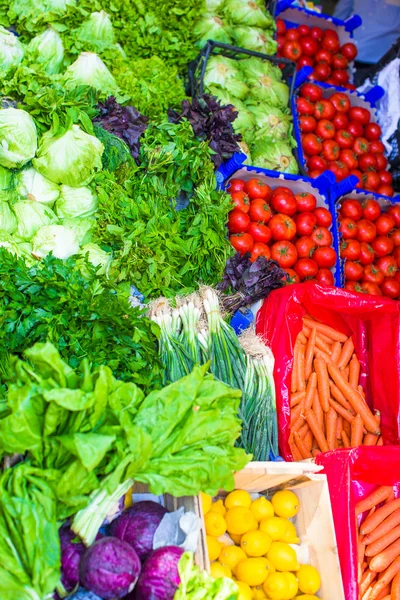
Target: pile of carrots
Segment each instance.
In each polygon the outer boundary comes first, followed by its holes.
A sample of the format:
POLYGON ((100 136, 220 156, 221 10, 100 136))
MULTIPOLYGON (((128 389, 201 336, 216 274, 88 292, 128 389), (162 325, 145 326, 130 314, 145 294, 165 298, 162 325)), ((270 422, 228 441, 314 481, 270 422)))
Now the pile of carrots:
POLYGON ((357 503, 356 508, 356 519, 364 513, 369 512, 358 529, 359 600, 400 600, 400 498, 395 499, 392 486, 381 486, 368 496, 357 503))
POLYGON ((291 382, 291 429, 289 442, 294 460, 301 460, 314 457, 321 453, 341 447, 356 447, 360 445, 382 445, 380 434, 380 416, 378 412, 374 415, 366 403, 364 389, 359 385, 360 371, 360 363, 355 354, 353 340, 342 333, 318 321, 307 315, 303 320, 303 328, 296 339, 291 382))

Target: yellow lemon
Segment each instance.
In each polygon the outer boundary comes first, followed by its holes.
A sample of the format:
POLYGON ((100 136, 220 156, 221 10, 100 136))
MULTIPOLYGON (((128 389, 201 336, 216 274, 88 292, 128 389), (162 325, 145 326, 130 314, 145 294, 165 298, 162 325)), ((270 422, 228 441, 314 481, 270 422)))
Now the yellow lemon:
POLYGON ((299 596, 301 599, 302 600, 321 600, 321 599, 314 595, 311 595, 306 594, 299 596))
POLYGON ((263 600, 267 598, 267 597, 262 587, 258 586, 252 588, 252 600, 263 600))
POLYGON ((274 510, 271 502, 262 496, 251 503, 250 508, 255 518, 258 522, 265 518, 274 516, 274 510))
POLYGON ((200 497, 203 513, 204 515, 207 514, 211 507, 212 503, 212 497, 209 495, 202 492, 200 492, 200 497))
POLYGON ((300 508, 300 502, 297 496, 292 491, 288 490, 282 490, 275 493, 272 498, 271 501, 275 512, 278 516, 289 519, 295 516, 298 512, 300 508))
POLYGON ((206 538, 206 542, 210 561, 212 561, 216 560, 219 556, 220 555, 223 544, 215 537, 207 535, 206 538))
POLYGON ((283 542, 273 541, 267 555, 267 557, 271 562, 277 571, 297 571, 300 567, 298 562, 296 553, 294 549, 286 543, 283 542))
POLYGON ((244 551, 240 547, 236 546, 224 546, 221 550, 218 558, 220 563, 230 568, 234 573, 236 567, 238 563, 246 559, 247 557, 244 551))
POLYGON ((247 508, 240 506, 236 506, 229 509, 225 515, 225 519, 228 533, 238 535, 242 535, 248 531, 252 529, 256 529, 258 525, 254 517, 252 512, 247 508))
POLYGON ((289 520, 273 516, 273 517, 262 519, 260 526, 260 530, 266 533, 270 536, 272 540, 277 541, 281 541, 285 537, 288 526, 289 520))
POLYGON ((221 499, 219 499, 211 504, 211 506, 210 511, 219 513, 223 515, 223 517, 226 513, 226 509, 221 499))
POLYGON ((279 541, 283 541, 289 544, 299 544, 301 539, 297 536, 297 532, 295 527, 294 524, 287 520, 286 519, 287 528, 286 526, 286 531, 284 537, 279 541))
POLYGON ((247 558, 239 563, 236 568, 236 576, 238 580, 246 583, 251 586, 258 586, 264 583, 273 568, 271 562, 264 558, 247 558))
POLYGON ((229 533, 229 535, 232 540, 236 545, 240 545, 240 543, 242 535, 238 534, 229 533))
POLYGON ((268 598, 272 600, 291 600, 296 594, 298 590, 298 586, 296 577, 292 573, 286 572, 279 573, 275 572, 270 574, 263 586, 268 598))
POLYGON ((218 562, 212 562, 210 566, 210 570, 211 576, 215 579, 217 579, 223 577, 227 577, 231 578, 232 576, 231 570, 227 567, 218 562))
POLYGON ((221 514, 214 512, 210 511, 204 516, 205 527, 207 535, 218 537, 222 535, 226 532, 227 526, 226 528, 226 523, 224 518, 221 514))
POLYGON ((252 600, 252 592, 250 586, 243 582, 237 581, 235 582, 239 590, 238 600, 252 600))
POLYGON ((299 589, 305 594, 314 595, 319 589, 321 585, 321 579, 319 574, 316 568, 310 565, 301 565, 299 570, 296 573, 299 589))
POLYGON ((247 491, 241 490, 234 490, 233 492, 229 493, 225 499, 225 508, 229 509, 240 506, 240 507, 249 508, 252 502, 251 496, 247 491))
POLYGON ((272 541, 271 537, 266 533, 262 531, 258 530, 251 530, 243 535, 240 543, 241 547, 249 557, 260 557, 265 555, 268 551, 271 545, 272 541))

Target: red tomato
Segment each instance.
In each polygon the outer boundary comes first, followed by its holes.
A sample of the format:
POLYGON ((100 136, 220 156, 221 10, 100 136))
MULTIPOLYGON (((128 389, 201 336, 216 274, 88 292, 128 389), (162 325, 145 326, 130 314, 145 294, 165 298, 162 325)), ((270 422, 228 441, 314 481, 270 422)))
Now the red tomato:
POLYGON ((359 181, 358 182, 355 186, 357 188, 361 188, 362 186, 362 182, 363 174, 357 169, 353 169, 350 171, 350 175, 353 175, 358 178, 359 181))
POLYGON ((296 219, 296 226, 298 235, 303 236, 310 236, 313 230, 317 224, 317 219, 314 210, 314 214, 306 212, 299 214, 296 219))
POLYGON ((305 83, 300 90, 300 96, 308 100, 313 103, 318 101, 322 98, 323 90, 318 86, 312 83, 305 83))
POLYGON ((352 261, 346 261, 344 265, 344 275, 346 280, 355 281, 359 281, 363 276, 364 269, 359 263, 352 261))
POLYGON ((378 194, 386 196, 391 197, 394 195, 394 190, 392 186, 387 184, 381 184, 376 190, 378 194))
POLYGON ((298 239, 295 243, 296 248, 298 256, 298 258, 310 258, 315 249, 315 244, 311 237, 307 236, 303 236, 298 239))
POLYGON ((290 269, 284 269, 288 276, 286 281, 286 285, 296 284, 300 282, 300 279, 296 272, 292 269, 288 268, 290 269))
POLYGON ((269 200, 272 194, 272 190, 270 186, 263 181, 256 178, 252 178, 246 182, 245 187, 245 192, 247 193, 251 200, 258 198, 269 200))
POLYGON ((400 282, 400 271, 397 271, 395 275, 395 279, 400 282))
POLYGON ((358 53, 357 48, 353 43, 345 43, 340 49, 341 54, 346 57, 349 61, 353 61, 356 57, 358 53))
POLYGON ((378 140, 381 138, 382 132, 381 128, 377 123, 371 122, 365 126, 364 130, 364 134, 365 136, 369 141, 373 141, 378 140))
POLYGON ((400 229, 394 229, 389 235, 390 239, 393 241, 394 247, 396 247, 400 246, 400 229))
POLYGON ((334 278, 332 273, 329 269, 325 268, 320 268, 322 269, 319 269, 317 274, 316 276, 317 283, 323 286, 333 286, 334 284, 334 278))
POLYGON ((307 56, 311 57, 315 55, 318 50, 318 45, 316 41, 312 38, 308 36, 305 36, 300 38, 300 44, 302 49, 302 53, 307 56))
POLYGON ((349 169, 345 163, 341 161, 331 161, 328 165, 329 170, 333 172, 336 177, 337 181, 341 181, 349 175, 349 169))
POLYGON ((352 199, 345 199, 342 204, 340 212, 341 216, 349 218, 355 220, 353 221, 358 221, 362 218, 363 214, 363 209, 361 204, 358 200, 352 199))
POLYGON ((382 295, 382 293, 378 285, 374 283, 368 282, 364 282, 363 280, 362 285, 362 289, 365 293, 373 295, 382 295))
POLYGON ((397 264, 395 256, 385 256, 380 258, 376 261, 376 265, 383 273, 387 277, 394 277, 396 273, 397 269, 397 264))
POLYGON ((383 153, 385 152, 385 148, 384 144, 380 141, 379 141, 373 140, 375 141, 370 142, 369 146, 369 150, 370 152, 379 153, 383 153))
POLYGON ((311 101, 305 98, 298 98, 296 102, 297 110, 300 115, 304 115, 309 116, 313 115, 314 111, 314 106, 311 101))
POLYGON ((311 134, 305 134, 302 139, 302 143, 304 151, 310 156, 320 154, 322 150, 322 143, 315 134, 309 133, 311 134))
POLYGON ((274 244, 271 248, 271 258, 277 261, 280 267, 284 268, 288 268, 293 266, 297 259, 297 251, 295 245, 290 242, 286 241, 279 241, 274 244))
POLYGON ((315 104, 314 115, 317 120, 321 119, 325 119, 332 120, 335 115, 336 111, 334 105, 328 100, 323 98, 315 104))
POLYGON ((348 62, 347 58, 342 55, 341 53, 338 53, 333 56, 333 62, 332 62, 334 69, 341 70, 346 70, 348 67, 348 62))
POLYGON ((310 29, 310 36, 314 39, 318 41, 321 41, 323 37, 323 30, 319 27, 315 26, 310 29))
POLYGON ((355 261, 359 260, 361 252, 361 245, 357 240, 353 239, 343 240, 340 247, 340 254, 341 258, 355 261))
POLYGON ((344 129, 347 127, 349 121, 347 115, 343 112, 337 112, 334 117, 333 119, 333 123, 335 127, 337 130, 344 129))
POLYGON ((264 243, 260 242, 255 242, 251 254, 250 262, 255 262, 259 256, 263 256, 267 259, 271 259, 271 251, 269 247, 264 243))
POLYGON ((349 122, 346 128, 348 132, 352 134, 354 138, 361 137, 363 134, 364 129, 362 125, 362 124, 356 121, 349 121, 349 122))
POLYGON ((375 222, 377 233, 377 235, 384 235, 388 234, 391 230, 395 228, 395 221, 391 213, 389 212, 381 214, 375 222))
POLYGON ((297 209, 296 199, 292 193, 292 191, 290 195, 285 192, 275 194, 275 191, 271 200, 272 207, 275 211, 282 214, 291 216, 295 214, 297 209))
POLYGON ((291 41, 295 41, 299 40, 300 36, 300 34, 297 28, 289 28, 291 29, 287 29, 286 36, 286 40, 291 41))
POLYGON ((278 56, 281 56, 281 51, 283 47, 286 42, 286 40, 285 36, 281 35, 278 34, 276 38, 277 42, 277 43, 278 56))
POLYGON ((285 34, 287 29, 284 21, 285 20, 277 18, 279 19, 276 19, 277 33, 279 35, 283 35, 285 34))
POLYGON ((329 162, 333 161, 339 158, 340 150, 338 143, 334 140, 324 140, 322 143, 322 156, 329 162))
POLYGON ((367 244, 373 241, 377 235, 377 231, 376 227, 374 223, 366 219, 361 219, 357 224, 358 229, 357 234, 357 239, 361 242, 366 242, 367 244))
POLYGON ((393 251, 393 257, 395 258, 397 266, 400 270, 400 248, 396 247, 395 247, 393 251))
POLYGON ((272 238, 276 241, 287 240, 291 240, 296 234, 296 225, 294 221, 287 215, 278 214, 273 216, 269 224, 272 234, 272 238))
MULTIPOLYGON (((339 231, 345 240, 357 238, 358 232, 358 227, 355 221, 349 218, 345 218, 341 219, 339 226, 339 231)), ((358 240, 361 241, 363 240, 358 240)))
POLYGON ((230 233, 241 233, 245 232, 249 229, 250 221, 250 217, 244 212, 238 209, 234 209, 229 213, 228 220, 228 229, 230 233))
POLYGON ((314 118, 315 117, 303 115, 299 117, 299 122, 300 130, 304 133, 309 133, 314 132, 315 128, 316 130, 317 122, 315 118, 314 118))
POLYGON ((294 269, 301 281, 302 281, 308 278, 315 277, 318 271, 318 266, 316 262, 312 259, 308 258, 300 258, 294 266, 294 269))
POLYGON ((234 234, 229 237, 229 241, 235 250, 243 255, 247 252, 251 252, 254 246, 254 241, 252 237, 247 233, 237 233, 239 234, 234 234))
POLYGON ((394 248, 394 244, 393 240, 388 237, 384 235, 376 237, 371 244, 376 256, 379 258, 388 255, 392 252, 394 248))
POLYGON ((378 174, 374 171, 368 171, 363 173, 362 182, 362 186, 366 189, 371 191, 375 191, 378 187, 380 183, 380 178, 378 174))
POLYGON ((283 47, 282 52, 282 56, 290 60, 295 61, 299 59, 302 54, 302 49, 300 43, 297 41, 287 41, 283 47))
POLYGON ((354 141, 353 149, 357 155, 360 155, 368 152, 369 147, 368 140, 365 139, 367 138, 360 137, 356 137, 354 141))
POLYGON ((313 211, 316 207, 317 202, 316 197, 312 194, 308 192, 302 192, 295 195, 295 198, 297 206, 297 212, 301 213, 302 212, 309 212, 313 211))
POLYGON ((313 67, 314 65, 314 60, 312 57, 303 55, 296 61, 297 68, 299 71, 302 67, 307 66, 313 67))
POLYGON ((313 255, 313 259, 317 263, 318 267, 328 268, 332 268, 336 263, 337 256, 336 252, 333 248, 326 246, 322 247, 318 247, 315 251, 313 255))
POLYGON ((398 205, 393 205, 388 208, 387 212, 393 219, 396 227, 400 227, 400 205, 396 204, 398 205))
POLYGON ((326 30, 322 41, 322 48, 326 49, 327 50, 333 54, 335 54, 339 51, 340 47, 340 43, 339 39, 336 33, 331 30, 326 30), (331 35, 331 33, 335 33, 336 35, 331 35))
POLYGON ((355 85, 351 83, 348 83, 343 86, 343 87, 347 88, 345 89, 355 90, 357 89, 355 85))
POLYGON ((249 214, 250 218, 253 222, 257 222, 266 223, 270 220, 272 216, 272 212, 270 207, 266 200, 259 198, 252 201, 251 200, 249 214))
POLYGON ((275 196, 280 196, 283 194, 292 197, 294 197, 294 195, 292 191, 289 187, 283 186, 278 186, 273 190, 272 194, 272 198, 277 197, 275 196))
POLYGON ((346 281, 344 287, 347 290, 353 292, 363 293, 364 290, 363 289, 357 282, 353 281, 346 281))
POLYGON ((332 122, 326 119, 322 119, 317 122, 316 127, 315 134, 322 139, 331 139, 335 137, 335 128, 332 122))
POLYGON ((243 212, 248 213, 250 208, 250 200, 247 194, 243 191, 239 191, 231 193, 232 200, 236 207, 237 208, 243 212))
POLYGON ((271 231, 269 227, 261 223, 257 223, 251 222, 247 231, 252 237, 255 242, 261 242, 267 244, 271 239, 271 231))
POLYGON ((347 166, 350 170, 354 170, 358 166, 358 162, 357 157, 353 150, 349 149, 342 149, 340 152, 339 156, 339 160, 347 165, 347 166))
POLYGON ((353 137, 348 131, 344 130, 339 130, 336 134, 335 139, 339 145, 341 149, 350 149, 352 148, 354 143, 354 139, 353 137))
POLYGON ((301 37, 308 36, 310 32, 310 28, 306 25, 304 24, 300 24, 302 25, 299 25, 298 29, 300 36, 301 37))
POLYGON ((359 260, 362 265, 366 265, 371 264, 374 260, 375 256, 372 247, 368 244, 364 242, 363 241, 360 245, 360 256, 359 260))
MULTIPOLYGON (((380 177, 381 184, 390 185, 392 184, 393 178, 392 174, 388 171, 384 170, 380 171, 378 173, 380 177)), ((378 156, 378 154, 375 155, 378 156)))
POLYGON ((245 181, 241 179, 237 179, 235 178, 230 180, 227 189, 228 193, 232 194, 235 192, 239 192, 244 190, 245 185, 245 181))
POLYGON ((395 279, 396 278, 390 277, 392 278, 385 278, 381 286, 381 290, 384 296, 393 299, 397 299, 400 294, 400 282, 395 279))
POLYGON ((326 81, 330 76, 332 72, 330 65, 327 63, 319 62, 321 63, 316 64, 313 71, 312 76, 312 78, 317 80, 320 81, 326 81))
POLYGON ((384 279, 384 275, 382 271, 377 267, 375 265, 369 264, 364 268, 363 281, 374 283, 378 285, 380 285, 384 279))
POLYGON ((330 65, 331 65, 333 61, 333 57, 331 53, 328 51, 323 49, 319 49, 316 53, 314 58, 316 63, 320 62, 324 62, 330 65))
POLYGON ((332 235, 327 228, 323 227, 317 227, 312 233, 311 237, 317 247, 330 246, 332 245, 332 235))
POLYGON ((380 153, 374 153, 376 154, 372 154, 376 159, 377 165, 376 169, 380 172, 382 171, 384 172, 388 163, 388 161, 384 154, 380 153))
POLYGON ((338 84, 343 87, 343 85, 348 83, 349 79, 349 74, 347 70, 341 69, 336 69, 332 71, 332 77, 335 81, 337 86, 338 84))
POLYGON ((360 123, 364 126, 368 124, 370 121, 370 111, 365 108, 357 106, 352 106, 349 110, 349 117, 351 121, 356 121, 360 123))
POLYGON ((312 214, 316 217, 316 225, 328 228, 331 226, 332 222, 332 216, 330 212, 325 208, 321 207, 317 207, 312 214))
POLYGON ((379 204, 376 200, 372 199, 367 199, 363 204, 363 216, 365 219, 369 219, 371 221, 375 221, 379 217, 381 213, 381 209, 379 204))
POLYGON ((328 163, 322 156, 316 155, 309 158, 307 162, 308 167, 311 171, 316 169, 324 171, 328 168, 328 163))
POLYGON ((319 177, 323 174, 323 170, 319 169, 316 169, 308 171, 308 176, 313 179, 315 179, 319 177))
POLYGON ((362 154, 359 157, 359 166, 360 170, 364 172, 368 170, 375 169, 377 169, 377 162, 376 155, 372 153, 367 152, 362 154))

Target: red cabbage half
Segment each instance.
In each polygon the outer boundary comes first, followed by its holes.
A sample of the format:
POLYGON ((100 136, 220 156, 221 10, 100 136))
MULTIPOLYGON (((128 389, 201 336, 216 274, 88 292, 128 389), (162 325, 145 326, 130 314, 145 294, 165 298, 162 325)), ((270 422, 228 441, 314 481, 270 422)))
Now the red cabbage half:
POLYGON ((148 557, 153 548, 153 543, 154 535, 163 517, 167 511, 163 506, 152 501, 142 501, 135 504, 126 510, 116 519, 111 523, 110 530, 110 534, 126 542, 132 546, 138 555, 142 562, 148 557))
POLYGON ((176 591, 180 583, 180 578, 178 570, 178 564, 183 552, 181 548, 174 546, 168 546, 154 550, 143 566, 142 571, 135 589, 135 600, 173 600, 176 591))
POLYGON ((124 598, 133 588, 139 576, 141 567, 140 561, 134 549, 128 544, 114 537, 104 537, 96 542, 86 550, 81 559, 80 566, 80 582, 86 589, 98 595, 105 600, 124 598))
POLYGON ((85 546, 81 543, 74 543, 73 540, 77 538, 76 534, 68 527, 62 527, 59 531, 61 554, 61 582, 66 591, 70 592, 75 589, 79 582, 79 566, 81 558, 85 551, 85 546))

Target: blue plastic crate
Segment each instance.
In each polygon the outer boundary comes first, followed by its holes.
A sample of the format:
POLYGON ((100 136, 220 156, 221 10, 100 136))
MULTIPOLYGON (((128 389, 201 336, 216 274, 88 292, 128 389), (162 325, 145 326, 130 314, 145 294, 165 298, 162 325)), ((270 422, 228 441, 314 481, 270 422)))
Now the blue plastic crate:
POLYGON ((276 5, 275 14, 276 18, 281 18, 293 26, 297 26, 300 24, 306 24, 312 26, 319 26, 323 29, 329 28, 337 30, 339 35, 341 29, 348 34, 352 38, 353 31, 362 25, 362 18, 358 15, 352 15, 349 19, 345 20, 338 19, 332 16, 321 13, 305 8, 293 6, 295 0, 279 0, 276 5))
MULTIPOLYGON (((246 158, 246 154, 235 154, 231 159, 222 165, 216 174, 219 189, 225 189, 233 175, 238 178, 247 179, 258 176, 265 181, 272 187, 276 187, 280 185, 284 185, 289 188, 295 193, 302 191, 308 191, 316 196, 317 200, 317 205, 328 209, 333 214, 335 213, 334 198, 330 191, 332 187, 335 187, 335 176, 329 171, 314 180, 306 176, 282 173, 244 164, 246 158)), ((337 226, 337 219, 333 219, 331 230, 333 241, 333 246, 338 255, 337 261, 335 266, 332 270, 336 285, 340 286, 341 274, 339 259, 339 238, 337 226)))

